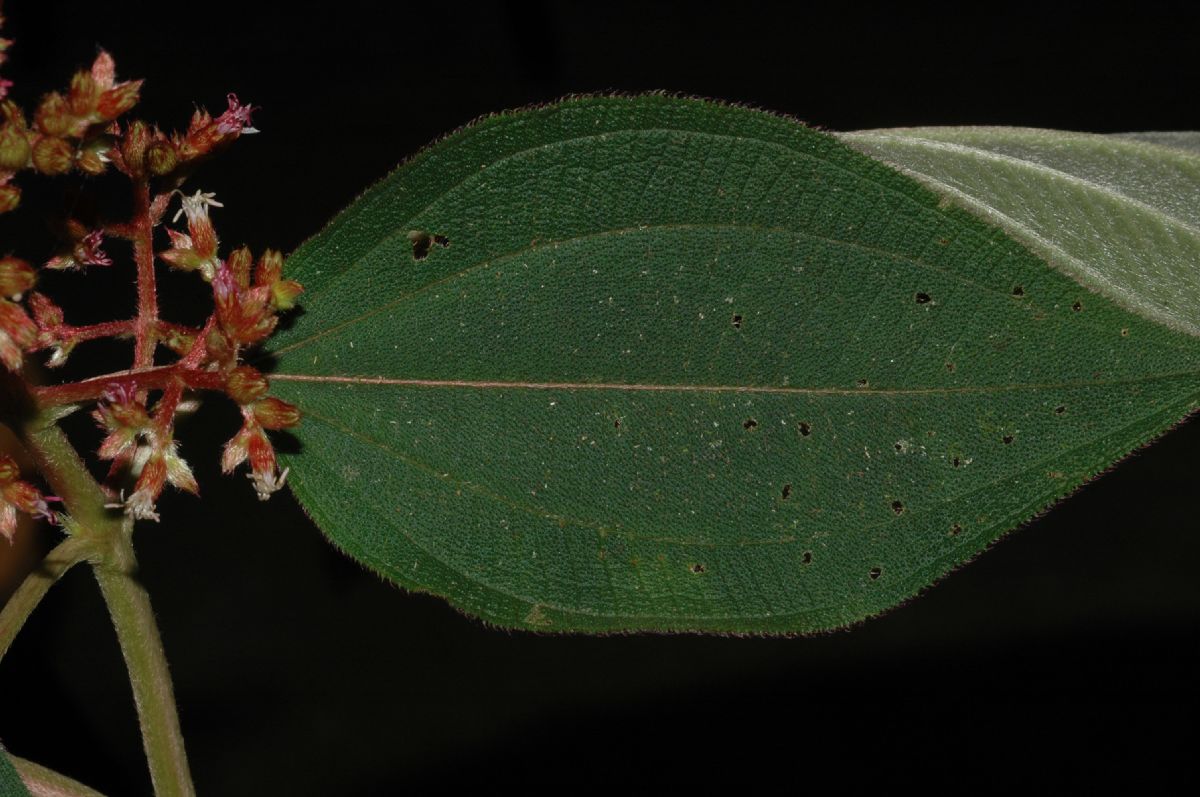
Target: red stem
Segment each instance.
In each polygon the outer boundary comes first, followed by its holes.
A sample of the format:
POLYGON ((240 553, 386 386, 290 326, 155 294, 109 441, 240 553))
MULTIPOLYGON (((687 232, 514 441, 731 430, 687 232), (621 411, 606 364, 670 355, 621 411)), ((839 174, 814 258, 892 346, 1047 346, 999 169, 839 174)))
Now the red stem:
POLYGON ((163 389, 174 383, 181 383, 188 388, 200 390, 223 390, 228 375, 219 372, 194 370, 175 364, 101 376, 68 384, 32 388, 33 395, 40 407, 45 408, 99 399, 108 388, 120 386, 129 386, 137 390, 163 389))
POLYGON ((137 324, 136 320, 121 320, 82 326, 63 326, 53 331, 61 333, 64 342, 73 343, 108 337, 117 337, 134 333, 137 324))
POLYGON ((134 369, 152 367, 157 340, 156 329, 158 314, 153 244, 153 221, 151 215, 151 203, 149 183, 145 179, 134 182, 134 210, 130 225, 133 236, 134 257, 137 273, 138 313, 135 323, 135 344, 134 369))

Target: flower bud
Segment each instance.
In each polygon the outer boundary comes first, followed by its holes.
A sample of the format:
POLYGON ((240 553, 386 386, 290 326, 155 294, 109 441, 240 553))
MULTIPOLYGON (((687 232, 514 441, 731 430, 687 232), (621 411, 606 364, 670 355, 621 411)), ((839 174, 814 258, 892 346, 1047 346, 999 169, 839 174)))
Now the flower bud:
POLYGON ((267 397, 253 404, 254 417, 265 428, 275 430, 290 428, 296 426, 300 421, 300 412, 296 406, 274 397, 267 397))
POLYGON ((203 262, 195 252, 190 247, 176 247, 157 253, 160 258, 174 268, 183 271, 192 271, 200 268, 203 262))
POLYGON ((72 166, 74 153, 71 146, 66 140, 47 136, 40 139, 33 148, 32 156, 34 168, 41 173, 47 175, 57 175, 64 174, 70 170, 72 166))
POLYGON ((68 110, 74 117, 89 117, 95 110, 99 97, 100 89, 91 73, 84 70, 75 74, 72 79, 68 90, 67 101, 68 110))
POLYGON ((279 311, 291 310, 296 304, 296 299, 305 290, 299 282, 292 280, 280 280, 271 285, 271 301, 274 308, 279 311))
POLYGON ((93 141, 85 148, 79 151, 76 159, 76 163, 80 170, 87 174, 95 176, 102 174, 105 170, 109 161, 107 154, 108 145, 102 141, 93 141))
POLYGON ((248 288, 250 283, 250 272, 253 261, 252 253, 248 247, 244 246, 230 253, 226 262, 238 284, 242 288, 248 288))
POLYGON ((120 143, 120 153, 125 172, 134 178, 139 177, 144 173, 147 149, 150 144, 151 133, 145 122, 134 120, 129 125, 120 143))
POLYGON ((35 283, 36 277, 35 270, 25 262, 15 257, 0 258, 0 296, 10 297, 15 300, 22 294, 31 289, 35 283))
POLYGON ((135 80, 122 83, 107 90, 100 95, 97 105, 96 111, 103 121, 110 121, 129 111, 139 101, 142 80, 135 80))
POLYGON ((24 111, 14 102, 10 99, 2 99, 0 102, 0 113, 7 122, 16 126, 21 130, 27 130, 27 126, 25 118, 24 111))
POLYGON ((6 299, 0 298, 0 361, 11 371, 18 371, 21 367, 24 351, 34 349, 38 340, 37 327, 20 306, 6 299))
POLYGON ((16 125, 9 123, 0 128, 0 170, 15 171, 24 168, 28 165, 31 152, 31 147, 24 131, 16 125))
POLYGON ((111 55, 106 50, 101 50, 98 54, 91 68, 91 77, 100 88, 107 89, 112 87, 115 80, 115 62, 111 55))
POLYGON ((178 157, 175 147, 166 138, 152 142, 146 151, 146 165, 152 175, 161 176, 169 173, 175 169, 178 163, 178 157))
POLYGON ((258 370, 248 366, 239 366, 230 373, 226 386, 226 392, 237 403, 243 405, 251 404, 263 398, 269 389, 268 381, 258 370))
POLYGON ((255 284, 259 286, 266 285, 272 285, 282 277, 283 261, 282 255, 278 250, 267 249, 259 258, 255 274, 255 284))
POLYGON ((252 470, 256 474, 266 474, 274 472, 276 465, 276 459, 273 447, 262 429, 254 429, 248 438, 248 455, 252 470))
POLYGON ((0 214, 6 213, 12 211, 19 205, 21 193, 17 186, 9 184, 0 184, 0 214))
POLYGON ((45 501, 41 493, 32 484, 22 481, 17 481, 11 483, 4 488, 4 498, 22 512, 32 515, 40 515, 46 511, 45 501))
POLYGON ((74 121, 66 100, 61 94, 53 93, 44 97, 35 114, 35 126, 45 135, 53 137, 61 137, 70 134, 74 121))
POLYGON ((24 349, 29 349, 35 346, 37 342, 37 326, 28 316, 22 307, 5 299, 0 299, 0 333, 6 334, 18 345, 24 349))

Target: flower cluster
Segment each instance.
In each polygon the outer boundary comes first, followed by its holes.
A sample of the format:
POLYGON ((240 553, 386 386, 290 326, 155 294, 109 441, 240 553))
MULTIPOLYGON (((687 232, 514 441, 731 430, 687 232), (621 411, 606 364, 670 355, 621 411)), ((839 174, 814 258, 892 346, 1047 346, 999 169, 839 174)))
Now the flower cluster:
POLYGON ((0 453, 0 535, 11 541, 16 529, 18 511, 37 517, 44 518, 52 522, 57 522, 54 513, 49 509, 48 502, 57 499, 45 497, 29 482, 20 480, 20 472, 17 463, 7 455, 0 453))
MULTIPOLYGON (((52 176, 74 171, 93 176, 111 167, 131 181, 135 208, 130 218, 89 225, 72 218, 62 222, 61 245, 42 264, 43 269, 85 271, 88 266, 113 266, 104 246, 107 237, 131 241, 137 278, 138 306, 136 317, 82 326, 68 323, 63 309, 36 289, 38 270, 14 256, 0 258, 0 361, 9 372, 22 373, 27 353, 49 351, 46 366, 60 366, 84 341, 122 337, 134 341, 134 360, 131 370, 58 385, 28 388, 37 407, 47 410, 96 402, 93 417, 106 434, 97 455, 111 462, 108 482, 114 504, 136 519, 158 519, 156 504, 167 484, 195 494, 200 488, 175 439, 175 420, 198 403, 190 397, 199 390, 226 393, 242 409, 243 425, 225 446, 221 466, 229 473, 248 461, 256 494, 264 500, 283 486, 287 473, 280 470, 268 431, 291 428, 301 420, 298 408, 270 395, 266 376, 242 361, 247 349, 262 343, 276 328, 280 314, 293 308, 303 287, 284 277, 284 257, 269 249, 256 259, 245 246, 223 254, 209 210, 224 207, 211 193, 179 190, 200 162, 253 130, 252 108, 229 94, 227 109, 217 117, 197 110, 185 132, 166 133, 141 121, 123 119, 137 102, 142 81, 117 82, 113 58, 102 51, 90 69, 74 75, 67 90, 45 96, 30 121, 6 96, 8 83, 0 83, 0 213, 16 208, 21 194, 11 179, 23 170, 52 176), (205 324, 195 327, 169 322, 158 317, 155 271, 157 260, 173 269, 197 274, 211 290, 213 310, 205 324), (161 345, 178 358, 166 365, 157 365, 155 351, 161 345), (181 228, 169 227, 163 221, 177 198, 180 206, 170 223, 181 228)), ((19 481, 12 461, 0 457, 0 531, 10 538, 18 510, 53 520, 45 499, 28 483, 19 481)), ((0 64, 8 43, 0 40, 0 64)))

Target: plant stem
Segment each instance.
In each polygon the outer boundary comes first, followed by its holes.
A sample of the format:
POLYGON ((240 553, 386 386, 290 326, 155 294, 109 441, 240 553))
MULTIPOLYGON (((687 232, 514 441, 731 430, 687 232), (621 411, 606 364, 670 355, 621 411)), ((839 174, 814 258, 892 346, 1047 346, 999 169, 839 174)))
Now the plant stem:
POLYGON ((135 327, 135 347, 134 368, 144 368, 152 365, 157 341, 156 328, 158 313, 153 244, 153 223, 151 217, 151 201, 149 183, 144 179, 133 182, 134 208, 131 222, 133 235, 133 251, 137 274, 138 312, 135 327))
POLYGON ((118 337, 134 333, 137 321, 114 321, 82 326, 63 327, 63 336, 72 343, 76 343, 108 337, 118 337))
POLYGON ((32 612, 50 588, 69 568, 88 557, 95 550, 91 540, 78 537, 69 537, 50 552, 34 571, 25 579, 0 611, 0 660, 4 657, 13 640, 32 612))
POLYGON ((148 594, 134 577, 136 562, 127 534, 124 543, 113 546, 113 556, 93 569, 114 624, 130 678, 155 794, 159 797, 189 797, 195 794, 191 781, 168 668, 148 594))
POLYGON ((35 388, 31 391, 39 407, 46 408, 98 399, 110 388, 126 385, 145 390, 161 389, 176 381, 182 381, 188 388, 197 389, 219 390, 225 385, 226 376, 218 372, 192 370, 178 363, 169 365, 112 374, 71 383, 35 388))
POLYGON ((194 795, 167 664, 147 592, 135 579, 136 561, 131 541, 132 521, 107 511, 104 506, 106 497, 57 425, 34 422, 25 431, 25 441, 40 470, 70 510, 77 538, 95 545, 94 572, 109 610, 128 670, 155 794, 159 797, 190 797, 194 795))
POLYGON ((100 793, 66 776, 35 763, 8 753, 9 758, 32 797, 104 797, 100 793))

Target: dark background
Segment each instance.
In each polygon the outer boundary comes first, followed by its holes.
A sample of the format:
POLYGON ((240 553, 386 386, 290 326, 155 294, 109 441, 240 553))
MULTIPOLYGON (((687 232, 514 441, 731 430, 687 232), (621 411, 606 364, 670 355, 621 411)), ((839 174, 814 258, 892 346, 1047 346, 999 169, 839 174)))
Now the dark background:
MULTIPOLYGON (((237 427, 234 411, 211 403, 178 433, 206 491, 203 501, 173 495, 161 503, 164 522, 137 535, 143 577, 154 599, 172 668, 195 780, 201 794, 369 795, 461 784, 703 788, 720 779, 780 776, 798 790, 833 779, 847 789, 892 791, 902 781, 983 791, 1128 776, 1146 780, 1169 776, 1191 754, 1200 657, 1200 527, 1194 502, 1200 423, 1188 423, 906 606, 847 632, 797 640, 694 637, 542 637, 487 629, 432 598, 403 594, 334 552, 288 494, 260 506, 243 480, 216 474, 217 445, 237 427)), ((257 106, 261 135, 244 139, 192 182, 227 203, 214 214, 224 242, 292 249, 407 154, 481 114, 578 92, 663 89, 750 103, 832 129, 925 124, 1011 124, 1095 131, 1200 129, 1195 4, 1140 2, 1118 11, 1031 4, 812 8, 805 4, 517 3, 427 7, 349 0, 309 7, 243 2, 68 3, 8 2, 6 35, 17 40, 6 73, 27 108, 106 47, 116 56, 120 76, 148 78, 139 115, 170 128, 184 126, 195 102, 219 113, 229 90, 257 106)), ((0 665, 0 737, 12 749, 116 796, 149 793, 132 704, 115 640, 93 581, 83 567, 57 585, 0 665)), ((131 296, 129 267, 93 276, 68 309, 68 319, 110 313, 99 299, 118 287, 131 296)), ((25 230, 17 253, 34 259, 46 236, 25 230)), ((94 446, 86 418, 73 428, 94 446)))

